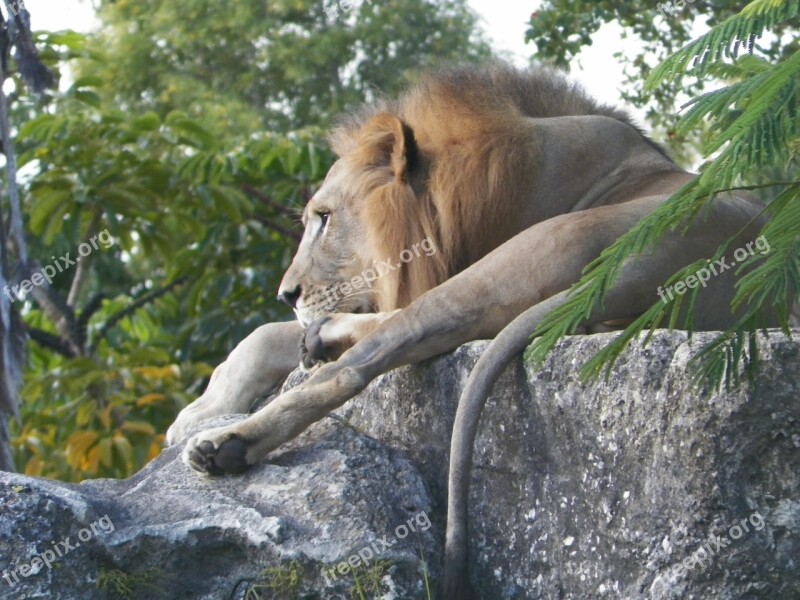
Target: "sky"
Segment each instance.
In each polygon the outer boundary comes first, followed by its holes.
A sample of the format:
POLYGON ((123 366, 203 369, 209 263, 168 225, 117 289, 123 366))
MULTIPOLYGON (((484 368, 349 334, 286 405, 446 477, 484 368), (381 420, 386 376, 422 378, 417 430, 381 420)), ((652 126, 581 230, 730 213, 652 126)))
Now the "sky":
POLYGON ((88 31, 96 21, 94 17, 94 10, 89 0, 24 0, 25 5, 31 14, 33 29, 55 31, 65 29, 73 29, 79 31, 88 31))
MULTIPOLYGON (((581 53, 571 68, 571 77, 582 83, 592 96, 606 103, 620 104, 619 90, 623 80, 622 66, 612 57, 615 52, 635 53, 638 45, 635 39, 622 39, 622 28, 614 24, 604 25, 593 37, 594 41, 592 46, 581 53)), ((494 48, 511 53, 515 63, 521 66, 527 64, 527 59, 535 50, 534 45, 525 43, 525 34, 530 16, 543 3, 539 0, 469 0, 469 4, 481 16, 481 24, 491 40, 494 48)))
MULTIPOLYGON (((579 56, 576 64, 572 66, 571 76, 581 82, 593 97, 610 104, 619 104, 619 89, 623 80, 621 67, 612 56, 616 51, 633 52, 637 49, 634 40, 623 40, 618 26, 609 25, 602 28, 595 37, 594 45, 579 56)), ((481 24, 496 48, 509 53, 512 61, 519 65, 524 65, 528 56, 533 53, 533 46, 525 44, 524 38, 530 14, 540 6, 541 0, 467 0, 481 18, 481 24)), ((80 31, 89 31, 96 22, 91 0, 24 0, 31 14, 33 28, 47 30, 74 29, 80 31)))

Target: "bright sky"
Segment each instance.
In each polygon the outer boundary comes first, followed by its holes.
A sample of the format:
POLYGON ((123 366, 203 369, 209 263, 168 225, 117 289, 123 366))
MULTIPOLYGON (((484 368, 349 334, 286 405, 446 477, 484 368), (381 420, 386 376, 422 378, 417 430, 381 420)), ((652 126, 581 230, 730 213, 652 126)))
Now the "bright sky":
MULTIPOLYGON (((610 104, 620 104, 619 89, 623 80, 622 67, 612 56, 617 52, 633 53, 638 49, 635 39, 622 39, 622 28, 616 25, 608 25, 601 28, 594 37, 594 44, 579 55, 577 63, 572 65, 571 76, 581 82, 593 97, 610 104)), ((533 45, 525 43, 525 34, 530 15, 542 5, 541 0, 530 0, 521 2, 517 0, 469 0, 469 4, 482 17, 482 25, 492 41, 493 47, 511 54, 515 63, 521 66, 527 64, 527 59, 535 49, 533 45)))
POLYGON ((89 31, 96 22, 91 0, 24 0, 25 5, 31 14, 32 24, 32 29, 55 31, 65 29, 71 29, 79 31, 89 31))
MULTIPOLYGON (((619 26, 606 26, 597 34, 594 45, 580 55, 578 64, 573 65, 572 76, 582 82, 592 96, 606 103, 619 103, 619 89, 622 79, 622 69, 613 57, 616 51, 633 52, 636 48, 635 40, 622 40, 619 26)), ((541 0, 469 0, 470 5, 482 17, 482 24, 496 48, 510 53, 513 61, 520 65, 526 64, 526 60, 533 50, 533 46, 525 44, 524 37, 530 15, 541 4, 541 0)), ((33 28, 48 30, 73 29, 80 31, 88 31, 96 24, 91 0, 24 0, 31 14, 33 28)))

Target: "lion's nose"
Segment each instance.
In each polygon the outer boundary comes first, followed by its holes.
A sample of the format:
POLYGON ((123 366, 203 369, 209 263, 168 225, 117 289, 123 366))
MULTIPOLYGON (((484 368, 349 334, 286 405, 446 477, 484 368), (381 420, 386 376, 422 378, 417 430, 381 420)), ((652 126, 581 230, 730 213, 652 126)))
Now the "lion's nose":
POLYGON ((292 308, 295 308, 297 301, 300 297, 302 293, 302 289, 299 285, 292 289, 280 289, 277 298, 280 302, 282 302, 286 304, 292 308))

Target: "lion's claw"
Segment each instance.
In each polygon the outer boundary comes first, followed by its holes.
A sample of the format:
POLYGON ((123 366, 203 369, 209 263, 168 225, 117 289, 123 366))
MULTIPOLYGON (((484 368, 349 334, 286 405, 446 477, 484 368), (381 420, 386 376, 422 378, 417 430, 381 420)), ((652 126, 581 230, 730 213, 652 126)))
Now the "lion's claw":
POLYGON ((194 444, 192 439, 187 446, 185 452, 186 460, 190 466, 196 470, 209 475, 216 476, 227 474, 239 474, 244 472, 252 466, 246 461, 247 443, 236 437, 231 437, 220 444, 218 448, 209 440, 204 440, 194 444))

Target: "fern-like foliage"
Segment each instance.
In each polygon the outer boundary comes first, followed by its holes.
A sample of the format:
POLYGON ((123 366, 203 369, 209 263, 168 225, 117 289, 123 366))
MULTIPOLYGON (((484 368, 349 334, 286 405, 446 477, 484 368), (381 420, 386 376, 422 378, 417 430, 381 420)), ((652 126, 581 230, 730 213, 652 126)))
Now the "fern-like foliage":
MULTIPOLYGON (((717 76, 732 83, 694 99, 680 122, 680 132, 688 132, 704 121, 710 122, 710 138, 702 150, 706 156, 717 154, 702 167, 700 175, 677 192, 672 198, 620 238, 585 269, 582 279, 573 287, 566 303, 548 315, 534 334, 535 339, 525 357, 539 363, 562 336, 573 332, 583 323, 614 282, 625 259, 651 249, 667 231, 686 227, 715 195, 725 191, 775 186, 778 196, 765 209, 772 217, 761 233, 769 242, 769 255, 755 255, 739 266, 740 277, 731 309, 746 308, 742 317, 693 359, 695 381, 710 387, 738 384, 743 363, 751 374, 757 358, 756 332, 766 324, 768 314, 776 315, 787 334, 791 298, 800 292, 800 181, 766 181, 754 186, 746 183, 759 180, 759 174, 781 164, 790 173, 800 151, 800 50, 772 64, 752 55, 757 39, 774 26, 797 18, 800 14, 800 0, 754 0, 740 12, 682 48, 654 70, 645 87, 652 90, 662 82, 676 80, 688 73, 698 76, 717 76)), ((658 326, 693 328, 692 311, 699 288, 666 302, 656 303, 583 367, 582 376, 592 377, 609 370, 628 342, 645 330, 653 331, 658 326), (689 310, 680 313, 685 301, 689 310)), ((682 269, 665 282, 665 287, 695 274, 708 263, 702 259, 682 269)), ((730 240, 709 259, 716 260, 724 256, 730 240)))

